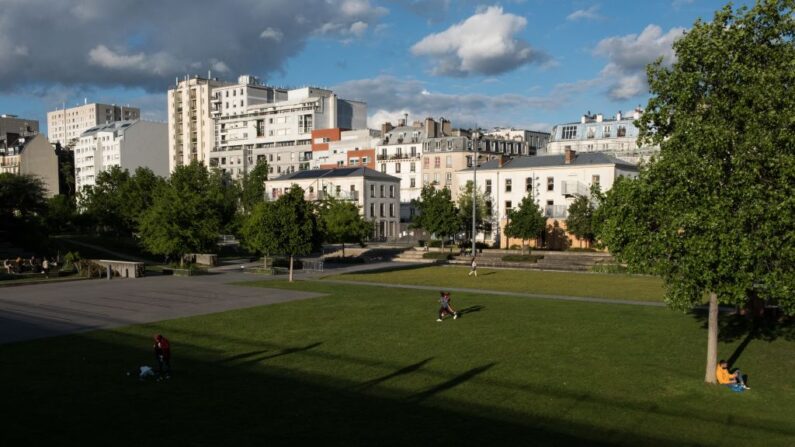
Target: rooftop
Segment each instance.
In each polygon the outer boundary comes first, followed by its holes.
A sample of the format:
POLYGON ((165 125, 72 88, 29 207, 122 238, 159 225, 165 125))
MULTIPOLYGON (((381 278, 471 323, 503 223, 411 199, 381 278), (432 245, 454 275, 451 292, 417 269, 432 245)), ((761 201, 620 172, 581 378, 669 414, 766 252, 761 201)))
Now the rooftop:
POLYGON ((275 181, 309 179, 329 178, 352 177, 363 177, 371 179, 375 179, 389 181, 400 181, 400 179, 390 175, 365 167, 350 167, 346 168, 320 169, 305 171, 300 171, 284 175, 275 179, 275 181))
MULTIPOLYGON (((637 169, 637 166, 633 164, 603 153, 595 152, 588 153, 576 153, 573 161, 566 165, 564 154, 537 156, 519 156, 504 162, 502 168, 499 168, 499 160, 490 160, 480 165, 479 169, 484 170, 511 169, 536 168, 566 166, 613 165, 627 169, 637 169)), ((464 170, 471 170, 470 167, 464 170)))

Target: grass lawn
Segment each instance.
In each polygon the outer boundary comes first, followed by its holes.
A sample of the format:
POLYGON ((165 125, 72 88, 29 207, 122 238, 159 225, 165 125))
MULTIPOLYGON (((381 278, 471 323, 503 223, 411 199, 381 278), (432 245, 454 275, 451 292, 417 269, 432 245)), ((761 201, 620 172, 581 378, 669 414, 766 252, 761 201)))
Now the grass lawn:
POLYGON ((326 276, 330 279, 398 284, 481 289, 526 293, 593 297, 622 300, 655 301, 662 301, 664 293, 662 281, 657 277, 633 275, 519 270, 478 268, 478 277, 468 276, 469 267, 439 266, 397 269, 389 271, 378 271, 326 276))
MULTIPOLYGON (((260 285, 316 291, 329 295, 320 298, 124 328, 0 346, 4 414, 3 445, 297 445, 311 442, 317 445, 659 445, 791 446, 795 441, 795 389, 791 373, 795 367, 792 341, 750 341, 737 362, 751 374, 751 391, 741 394, 702 383, 706 338, 701 323, 689 316, 659 308, 534 300, 512 297, 454 294, 453 303, 464 315, 457 321, 435 322, 436 294, 376 287, 266 281, 260 285), (140 382, 124 373, 152 361, 150 336, 157 331, 168 335, 173 345, 175 376, 168 382, 140 382)), ((721 356, 729 358, 741 340, 721 344, 721 356)))

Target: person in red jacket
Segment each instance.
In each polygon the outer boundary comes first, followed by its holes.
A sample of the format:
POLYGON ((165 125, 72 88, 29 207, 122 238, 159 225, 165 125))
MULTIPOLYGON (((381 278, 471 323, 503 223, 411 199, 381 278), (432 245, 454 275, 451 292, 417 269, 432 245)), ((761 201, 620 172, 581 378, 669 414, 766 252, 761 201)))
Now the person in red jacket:
POLYGON ((167 377, 168 379, 171 371, 170 362, 171 351, 170 353, 170 344, 167 338, 160 334, 154 336, 155 343, 154 344, 154 351, 158 365, 158 373, 167 377))

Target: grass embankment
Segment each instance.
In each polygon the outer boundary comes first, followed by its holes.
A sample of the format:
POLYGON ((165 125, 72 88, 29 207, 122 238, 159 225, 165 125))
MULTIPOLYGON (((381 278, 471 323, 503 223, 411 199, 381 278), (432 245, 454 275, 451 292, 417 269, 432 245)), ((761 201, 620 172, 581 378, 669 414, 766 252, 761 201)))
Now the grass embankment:
MULTIPOLYGON (((34 440, 37 444, 190 445, 330 444, 345 445, 701 445, 788 446, 795 438, 795 399, 793 341, 749 342, 737 362, 751 374, 751 391, 741 394, 702 383, 706 336, 700 321, 666 309, 525 299, 517 297, 454 293, 453 304, 464 313, 461 319, 435 323, 436 293, 323 283, 288 283, 272 281, 260 285, 327 293, 327 297, 106 331, 0 346, 0 382, 8 384, 2 398, 6 409, 3 436, 11 446, 34 440), (172 341, 174 376, 168 383, 140 382, 124 373, 152 361, 151 334, 164 332, 172 341)), ((741 342, 721 343, 720 356, 728 358, 741 342)))
POLYGON ((485 289, 509 292, 603 298, 621 300, 662 301, 664 293, 662 281, 657 277, 636 275, 538 271, 478 268, 478 276, 469 276, 469 267, 435 266, 429 267, 400 269, 335 275, 324 277, 328 279, 410 285, 435 286, 442 288, 456 287, 461 288, 485 289))

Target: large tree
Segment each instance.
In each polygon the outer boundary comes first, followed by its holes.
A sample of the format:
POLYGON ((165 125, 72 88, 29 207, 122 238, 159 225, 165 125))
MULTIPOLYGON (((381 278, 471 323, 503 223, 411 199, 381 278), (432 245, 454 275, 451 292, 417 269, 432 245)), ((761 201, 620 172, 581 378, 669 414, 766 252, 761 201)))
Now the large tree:
POLYGON ((449 189, 445 188, 437 190, 433 185, 427 185, 423 187, 419 200, 415 200, 415 206, 418 212, 413 224, 414 227, 423 229, 434 235, 442 239, 442 250, 444 247, 444 240, 455 235, 459 227, 458 213, 454 203, 451 198, 451 194, 449 189))
POLYGON ((0 237, 13 245, 38 249, 44 248, 46 237, 44 226, 43 217, 47 209, 47 203, 45 199, 45 188, 43 183, 39 178, 27 175, 18 175, 7 173, 0 173, 0 237))
POLYGON ((644 268, 659 274, 666 283, 666 302, 674 308, 689 309, 709 300, 708 336, 705 381, 714 383, 717 355, 718 304, 741 305, 754 298, 774 301, 788 314, 795 313, 795 117, 795 21, 792 0, 759 0, 753 8, 727 6, 716 13, 712 22, 699 21, 673 45, 677 59, 670 67, 659 61, 647 67, 651 97, 640 123, 642 142, 660 144, 660 155, 641 172, 638 180, 620 182, 610 192, 600 211, 599 236, 614 254, 636 268, 644 268))
POLYGON ((508 220, 503 231, 507 237, 519 238, 522 242, 522 252, 524 252, 526 240, 535 239, 541 236, 546 227, 546 218, 543 212, 533 199, 529 193, 522 200, 517 208, 512 210, 508 215, 508 220))
POLYGON ((129 171, 122 169, 118 166, 114 166, 109 169, 99 172, 96 176, 94 185, 87 186, 79 192, 80 196, 79 204, 82 211, 90 216, 96 224, 98 230, 105 232, 112 232, 118 234, 131 234, 134 230, 134 223, 127 219, 126 211, 127 205, 125 198, 125 193, 130 177, 129 171))
POLYGON ((244 175, 240 182, 240 201, 241 207, 244 213, 250 213, 256 204, 265 201, 265 182, 268 176, 268 166, 266 161, 263 160, 258 162, 256 166, 248 173, 244 175))
POLYGON ((293 281, 293 268, 295 256, 306 255, 311 252, 317 243, 319 233, 316 213, 313 204, 304 200, 304 191, 296 184, 289 191, 281 196, 274 202, 262 203, 255 205, 253 212, 244 220, 242 232, 245 246, 262 253, 272 253, 285 255, 289 257, 289 282, 293 281))
POLYGON ((598 202, 601 196, 598 185, 593 185, 590 192, 590 196, 582 195, 578 194, 568 209, 568 216, 566 220, 567 231, 581 240, 586 241, 589 247, 595 240, 594 217, 594 213, 598 202))
MULTIPOLYGON (((467 239, 471 240, 472 234, 472 224, 473 208, 472 210, 474 183, 468 180, 465 185, 460 188, 457 203, 458 214, 460 229, 465 234, 467 239)), ((486 202, 485 197, 479 187, 475 195, 475 221, 476 231, 483 230, 485 221, 489 214, 486 209, 486 202)))
POLYGON ((361 214, 358 206, 354 202, 340 200, 330 197, 319 206, 320 222, 324 236, 326 242, 342 244, 342 255, 345 256, 345 243, 354 243, 363 244, 372 232, 373 228, 373 224, 365 219, 361 214))

